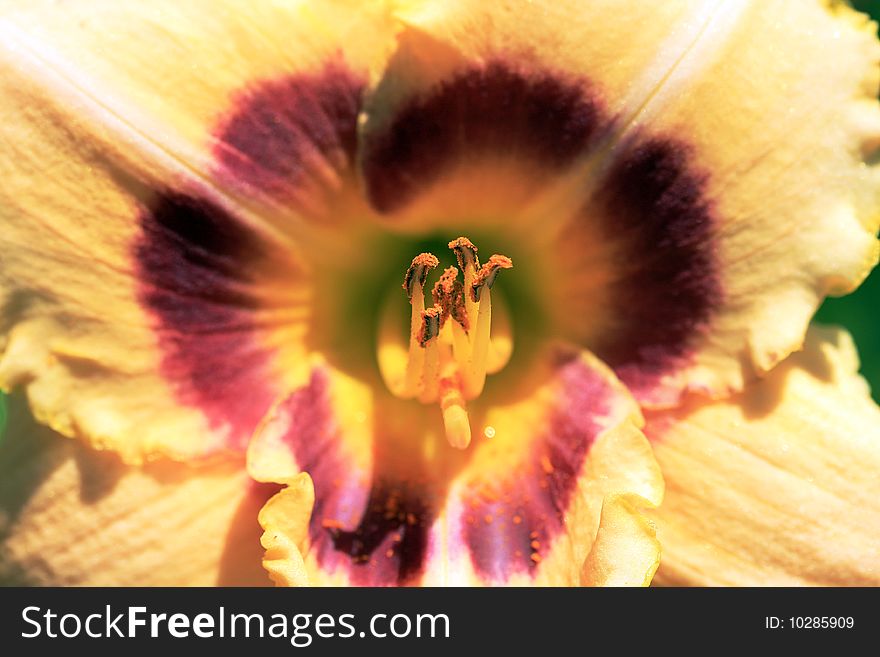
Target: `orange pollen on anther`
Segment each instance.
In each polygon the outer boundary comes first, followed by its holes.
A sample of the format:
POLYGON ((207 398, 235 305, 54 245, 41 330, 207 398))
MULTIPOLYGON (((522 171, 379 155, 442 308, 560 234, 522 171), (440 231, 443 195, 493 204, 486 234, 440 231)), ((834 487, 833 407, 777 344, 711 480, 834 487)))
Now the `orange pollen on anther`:
POLYGON ((439 304, 434 306, 421 312, 422 323, 418 338, 419 345, 424 348, 429 341, 439 336, 441 326, 442 308, 439 304))
POLYGON ((465 306, 463 283, 458 279, 459 270, 453 267, 447 267, 439 279, 435 284, 432 293, 435 303, 439 304, 443 311, 441 320, 444 324, 450 317, 467 332, 469 324, 465 306))
POLYGON ((476 274, 470 288, 471 298, 474 302, 478 302, 480 298, 482 288, 485 286, 492 288, 498 273, 502 269, 509 269, 513 267, 511 259, 505 256, 495 254, 490 257, 489 261, 484 264, 476 274))
POLYGON ((467 237, 460 237, 449 242, 448 247, 453 250, 458 262, 459 268, 464 272, 469 266, 473 266, 475 269, 479 268, 479 262, 477 256, 477 248, 467 237))
MULTIPOLYGON (((488 371, 495 372, 504 366, 511 352, 492 348, 492 304, 490 291, 500 270, 512 268, 512 261, 507 256, 493 255, 481 268, 476 247, 466 236, 448 242, 460 267, 447 267, 431 289, 430 301, 426 298, 425 289, 428 275, 440 262, 432 253, 421 253, 413 259, 405 275, 403 285, 411 306, 409 346, 405 359, 401 360, 395 348, 383 348, 389 331, 380 332, 379 358, 383 376, 391 391, 397 396, 417 399, 422 402, 439 404, 448 441, 454 448, 465 449, 471 441, 471 429, 465 401, 474 399, 482 393, 488 371)), ((394 321, 382 323, 393 328, 394 321)))
POLYGON ((439 262, 437 258, 433 254, 427 253, 421 253, 413 259, 406 273, 402 287, 407 292, 407 296, 411 299, 413 295, 415 284, 423 289, 429 272, 438 266, 439 262))

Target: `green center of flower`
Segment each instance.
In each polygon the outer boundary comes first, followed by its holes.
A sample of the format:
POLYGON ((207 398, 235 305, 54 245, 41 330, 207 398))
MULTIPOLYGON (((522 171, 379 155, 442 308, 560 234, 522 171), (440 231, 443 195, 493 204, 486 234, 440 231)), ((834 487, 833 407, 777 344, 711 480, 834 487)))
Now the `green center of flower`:
POLYGON ((465 449, 471 441, 471 429, 465 402, 479 397, 483 390, 487 375, 501 370, 509 361, 512 351, 512 338, 506 313, 499 317, 493 332, 492 289, 499 271, 513 267, 511 258, 494 254, 481 266, 473 243, 463 236, 449 243, 457 259, 458 267, 447 267, 431 289, 432 305, 427 304, 425 290, 429 273, 439 265, 439 259, 431 253, 421 253, 414 258, 406 273, 403 286, 411 307, 408 341, 402 341, 396 318, 398 300, 393 299, 386 303, 382 315, 377 348, 380 371, 387 387, 395 395, 402 398, 414 398, 425 404, 439 403, 447 439, 454 448, 465 449))

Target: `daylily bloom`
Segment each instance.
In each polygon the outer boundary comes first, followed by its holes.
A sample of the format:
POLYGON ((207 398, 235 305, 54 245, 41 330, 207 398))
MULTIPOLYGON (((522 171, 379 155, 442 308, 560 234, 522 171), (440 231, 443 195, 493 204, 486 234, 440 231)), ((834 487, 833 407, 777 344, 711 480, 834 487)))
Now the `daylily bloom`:
POLYGON ((876 583, 880 578, 880 413, 856 374, 857 360, 845 334, 811 329, 808 322, 824 296, 854 290, 877 261, 880 214, 878 46, 874 24, 842 4, 816 1, 676 0, 669 2, 290 1, 37 2, 0 14, 0 219, 0 386, 21 391, 37 421, 88 444, 75 446, 34 427, 14 406, 1 464, 0 500, 8 507, 0 562, 7 578, 88 583, 251 582, 256 508, 262 528, 263 566, 278 584, 648 584, 663 558, 660 579, 677 583, 876 583))

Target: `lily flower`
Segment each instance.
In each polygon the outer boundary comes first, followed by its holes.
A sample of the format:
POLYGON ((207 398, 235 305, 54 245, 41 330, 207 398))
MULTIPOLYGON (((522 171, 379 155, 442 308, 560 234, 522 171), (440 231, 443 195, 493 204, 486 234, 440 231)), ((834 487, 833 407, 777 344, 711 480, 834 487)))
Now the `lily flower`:
POLYGON ((877 262, 880 215, 878 45, 874 24, 840 3, 675 0, 669 3, 412 1, 174 2, 37 2, 0 13, 0 246, 0 382, 51 434, 14 409, 0 467, 20 474, 0 484, 7 511, 0 567, 36 581, 222 583, 252 581, 258 517, 266 572, 277 585, 647 585, 663 559, 660 580, 673 583, 878 582, 880 424, 845 335, 807 328, 823 297, 853 290, 877 262))

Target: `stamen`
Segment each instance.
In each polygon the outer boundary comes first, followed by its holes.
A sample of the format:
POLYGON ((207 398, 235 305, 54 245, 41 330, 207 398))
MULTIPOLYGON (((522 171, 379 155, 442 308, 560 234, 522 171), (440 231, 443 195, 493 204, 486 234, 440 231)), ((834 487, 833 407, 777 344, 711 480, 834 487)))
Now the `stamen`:
POLYGON ((438 304, 422 312, 422 327, 418 338, 419 344, 424 350, 424 366, 422 370, 421 392, 420 401, 427 402, 435 401, 438 395, 440 363, 440 343, 439 338, 442 309, 438 304))
MULTIPOLYGON (((465 290, 470 290, 477 271, 480 267, 476 247, 467 237, 459 237, 448 244, 449 248, 455 253, 459 266, 463 273, 464 283, 463 285, 465 290)), ((473 326, 475 322, 477 313, 477 306, 468 292, 465 296, 465 306, 468 318, 469 326, 473 326)))
POLYGON ((430 253, 423 253, 414 258, 406 273, 403 285, 411 305, 409 348, 407 353, 399 340, 393 338, 394 317, 390 313, 382 322, 379 353, 382 373, 392 393, 403 398, 417 397, 422 403, 439 403, 447 439, 454 448, 465 449, 470 443, 472 435, 465 400, 477 397, 483 390, 487 371, 496 371, 504 366, 512 350, 510 327, 506 321, 500 321, 498 336, 492 336, 491 289, 500 270, 512 267, 511 259, 495 254, 481 268, 477 255, 477 248, 465 236, 448 243, 456 256, 459 267, 447 267, 432 288, 433 304, 427 308, 424 290, 429 272, 439 265, 438 259, 430 253), (461 269, 464 281, 457 276, 461 269))
POLYGON ((435 268, 440 263, 434 254, 422 253, 414 258, 406 273, 403 285, 411 304, 411 315, 409 349, 409 354, 404 381, 404 395, 409 397, 417 395, 421 386, 422 372, 424 366, 425 352, 417 347, 425 347, 420 338, 423 324, 423 314, 425 307, 423 290, 429 271, 435 268))
POLYGON ((491 289, 500 270, 512 268, 512 261, 508 257, 494 254, 476 275, 470 289, 472 300, 479 305, 477 320, 472 345, 471 370, 465 378, 466 386, 466 391, 470 396, 475 397, 481 393, 485 384, 487 369, 487 358, 490 342, 490 333, 492 313, 491 308, 491 289))
POLYGON ((466 331, 469 327, 464 301, 464 285, 457 279, 459 271, 456 267, 447 267, 440 278, 435 284, 432 292, 435 303, 439 304, 443 310, 442 322, 444 323, 450 317, 466 331))
POLYGON ((467 369, 471 352, 470 344, 467 332, 469 325, 465 303, 464 287, 458 279, 459 270, 454 267, 448 267, 434 286, 432 293, 435 301, 443 308, 443 316, 441 321, 444 326, 449 317, 453 320, 450 329, 454 360, 459 363, 463 371, 467 369))

